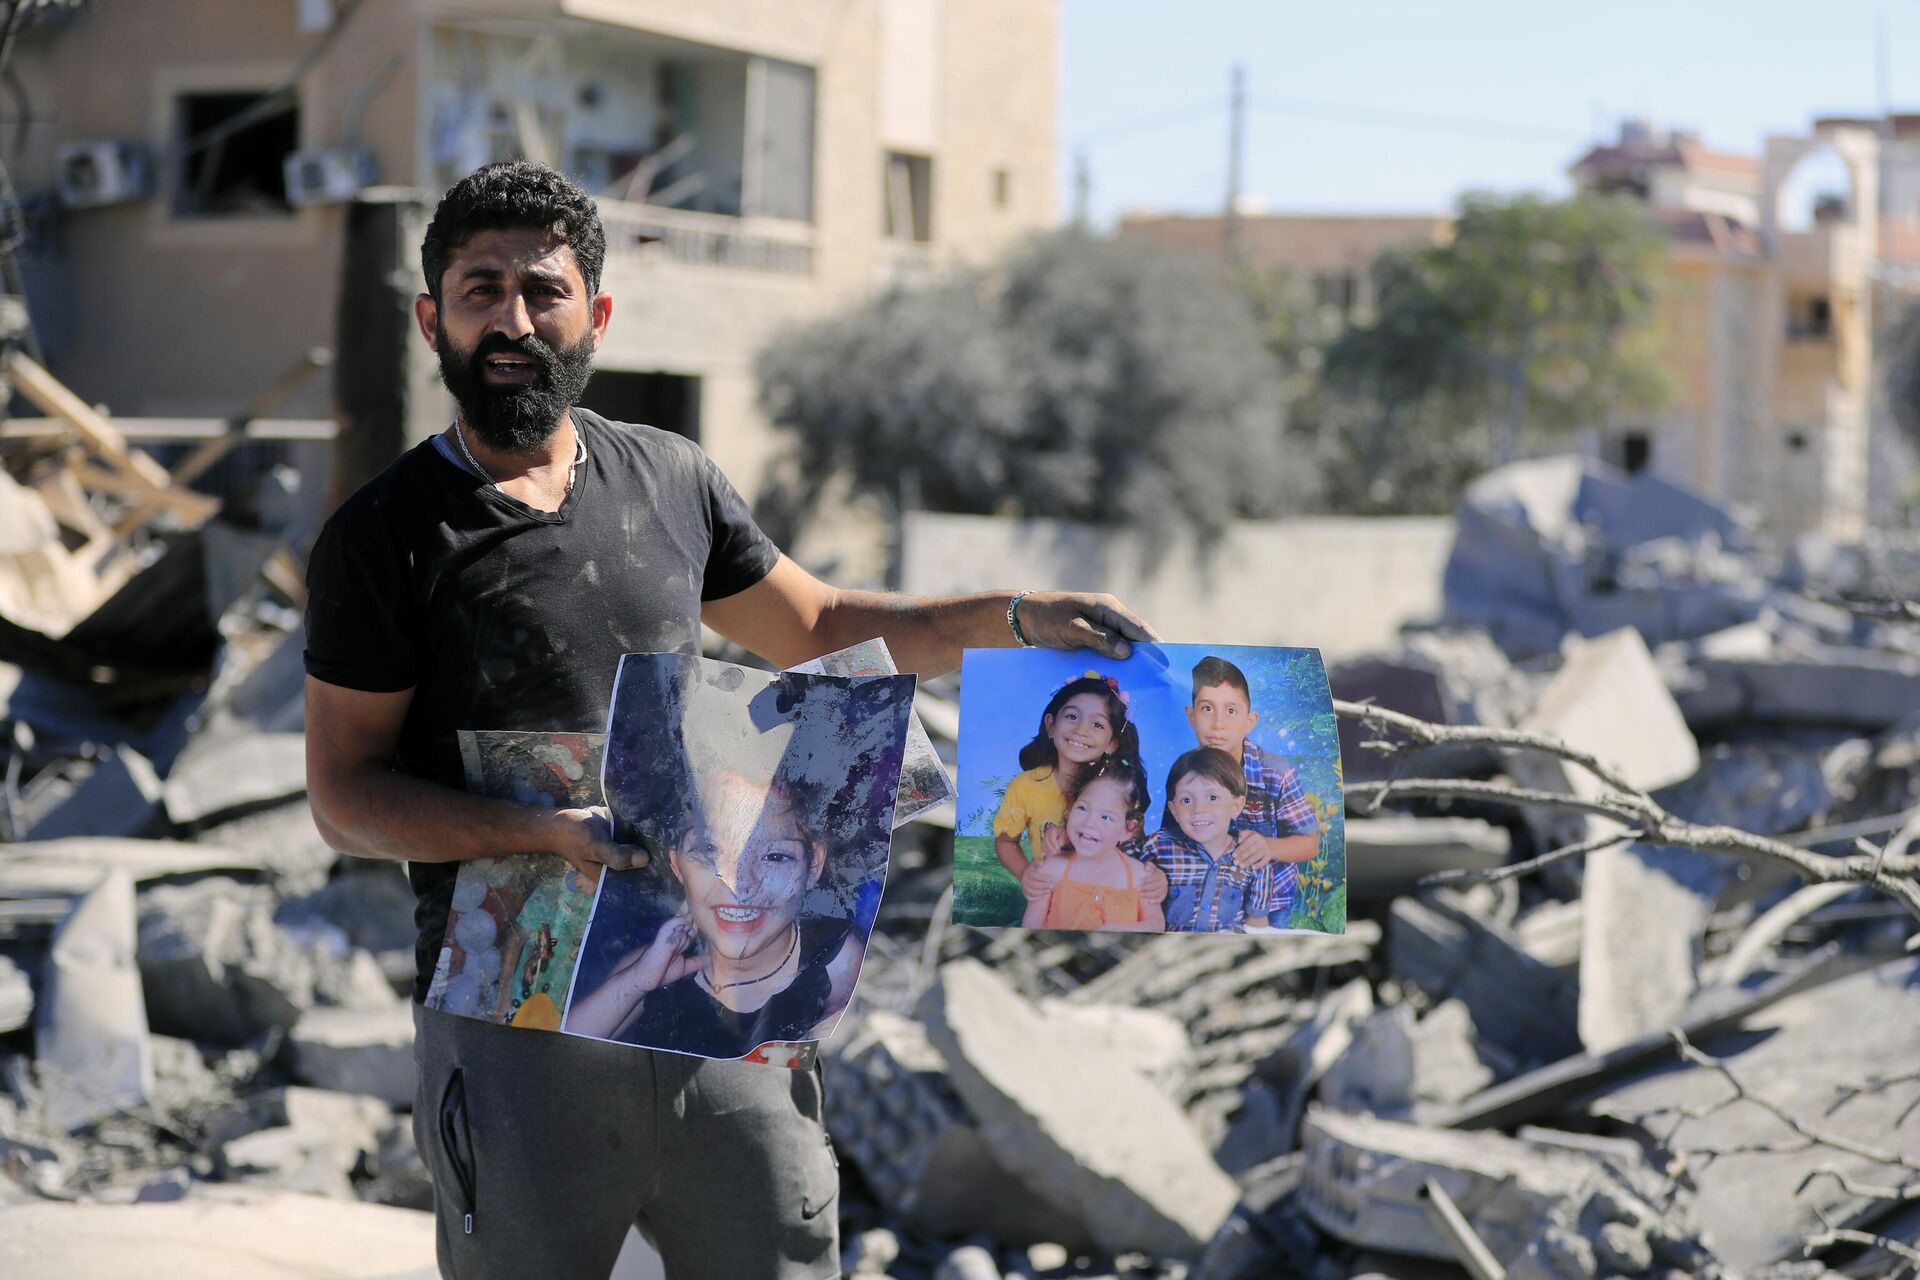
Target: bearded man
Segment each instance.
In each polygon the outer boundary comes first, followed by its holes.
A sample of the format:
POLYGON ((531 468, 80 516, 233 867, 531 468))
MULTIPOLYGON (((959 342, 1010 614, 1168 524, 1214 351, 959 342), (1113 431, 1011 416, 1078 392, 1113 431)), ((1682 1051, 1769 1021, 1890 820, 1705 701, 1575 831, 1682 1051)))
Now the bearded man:
POLYGON ((614 309, 599 285, 606 241, 592 198, 553 169, 523 162, 483 167, 446 192, 425 235, 416 318, 459 408, 445 432, 413 448, 340 506, 310 556, 306 695, 309 793, 317 826, 338 850, 404 861, 417 898, 415 1138, 434 1179, 440 1271, 447 1277, 594 1277, 608 1274, 631 1222, 655 1244, 675 1280, 837 1275, 837 1171, 823 1123, 819 1072, 690 1057, 485 1023, 423 1008, 461 860, 535 853, 559 855, 594 882, 601 868, 640 865, 644 851, 614 844, 603 811, 538 809, 462 792, 458 730, 602 730, 619 656, 628 652, 698 652, 701 622, 781 668, 880 635, 903 670, 928 675, 956 668, 963 648, 1026 643, 1092 648, 1115 657, 1152 633, 1110 596, 1017 592, 930 599, 834 589, 778 552, 717 467, 691 441, 651 427, 614 423, 576 406, 614 309))

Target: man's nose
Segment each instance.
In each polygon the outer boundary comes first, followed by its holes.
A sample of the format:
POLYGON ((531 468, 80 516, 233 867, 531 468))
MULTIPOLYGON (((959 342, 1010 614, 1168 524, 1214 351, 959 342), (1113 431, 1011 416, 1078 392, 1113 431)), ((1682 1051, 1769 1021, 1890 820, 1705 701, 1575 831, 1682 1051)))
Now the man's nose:
POLYGON ((495 331, 515 342, 535 332, 524 294, 515 289, 507 293, 501 310, 493 326, 495 331))

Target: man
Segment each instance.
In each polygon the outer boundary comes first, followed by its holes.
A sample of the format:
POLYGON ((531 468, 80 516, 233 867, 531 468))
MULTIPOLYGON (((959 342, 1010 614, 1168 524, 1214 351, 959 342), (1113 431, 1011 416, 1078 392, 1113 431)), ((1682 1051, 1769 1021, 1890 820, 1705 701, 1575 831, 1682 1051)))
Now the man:
POLYGON ((460 411, 446 432, 411 450, 345 502, 323 530, 309 563, 307 772, 314 819, 331 844, 355 855, 404 859, 418 899, 415 1135, 435 1182, 440 1268, 448 1277, 605 1276, 632 1221, 652 1239, 676 1280, 834 1275, 837 1270, 837 1169, 822 1123, 818 1073, 688 1057, 483 1023, 421 1007, 442 939, 459 861, 527 853, 555 853, 595 881, 602 866, 638 866, 645 853, 612 843, 603 810, 544 811, 463 793, 455 734, 462 729, 600 730, 622 652, 697 651, 701 622, 782 667, 880 634, 903 671, 931 674, 956 668, 963 648, 1027 642, 1121 655, 1151 632, 1109 596, 1000 592, 935 600, 839 590, 815 580, 770 544, 731 485, 693 444, 651 428, 613 424, 575 406, 613 311, 599 285, 605 237, 590 197, 547 167, 517 163, 485 167, 446 192, 426 233, 417 320, 460 411))

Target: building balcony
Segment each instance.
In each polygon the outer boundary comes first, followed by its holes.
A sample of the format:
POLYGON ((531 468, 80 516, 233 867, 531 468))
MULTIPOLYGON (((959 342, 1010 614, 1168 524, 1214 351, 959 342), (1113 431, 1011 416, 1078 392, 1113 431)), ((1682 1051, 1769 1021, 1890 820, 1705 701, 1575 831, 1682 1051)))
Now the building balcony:
POLYGON ((733 216, 669 208, 602 197, 597 201, 607 236, 609 264, 619 261, 624 268, 643 269, 650 263, 663 262, 686 267, 806 278, 814 273, 815 228, 807 223, 783 219, 733 216))

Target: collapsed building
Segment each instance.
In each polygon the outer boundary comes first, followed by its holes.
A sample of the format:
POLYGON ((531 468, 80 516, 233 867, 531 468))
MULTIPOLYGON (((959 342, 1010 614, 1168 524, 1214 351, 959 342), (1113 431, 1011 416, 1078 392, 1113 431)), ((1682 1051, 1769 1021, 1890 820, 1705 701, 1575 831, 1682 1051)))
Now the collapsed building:
MULTIPOLYGON (((1348 792, 1349 927, 1343 936, 1161 938, 975 930, 950 924, 950 848, 936 818, 901 830, 856 1004, 825 1048, 848 1273, 929 1280, 1058 1276, 1808 1277, 1902 1275, 1920 1258, 1920 955, 1914 954, 1920 745, 1920 550, 1890 543, 1762 548, 1725 512, 1657 479, 1558 458, 1491 473, 1462 502, 1442 617, 1387 651, 1332 664, 1348 792)), ((69 543, 38 488, 10 480, 32 517, 0 552, 0 609, 17 632, 0 669, 7 843, 0 853, 0 1215, 38 1238, 159 1239, 183 1208, 281 1227, 284 1241, 360 1232, 384 1251, 384 1271, 329 1260, 339 1274, 391 1274, 405 1256, 430 1273, 431 1237, 420 1210, 431 1191, 409 1130, 412 898, 396 865, 337 857, 315 832, 303 796, 300 640, 290 597, 261 572, 275 549, 257 542, 235 570, 200 539, 189 560, 229 589, 189 593, 163 575, 136 617, 205 629, 173 672, 116 668, 20 605, 69 543)), ((920 708, 937 741, 956 736, 951 685, 933 681, 920 708)), ((0 1271, 31 1275, 19 1233, 0 1224, 0 1271)))

